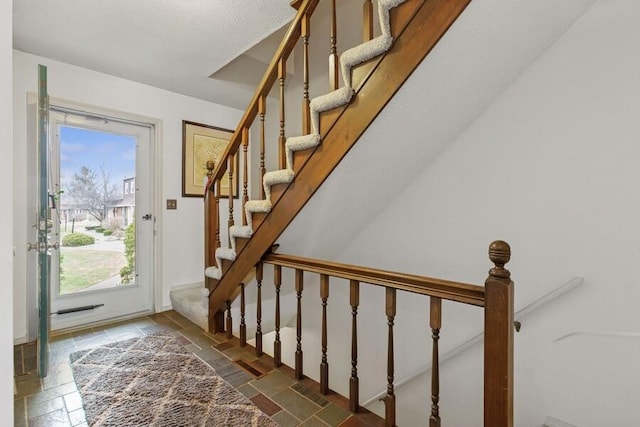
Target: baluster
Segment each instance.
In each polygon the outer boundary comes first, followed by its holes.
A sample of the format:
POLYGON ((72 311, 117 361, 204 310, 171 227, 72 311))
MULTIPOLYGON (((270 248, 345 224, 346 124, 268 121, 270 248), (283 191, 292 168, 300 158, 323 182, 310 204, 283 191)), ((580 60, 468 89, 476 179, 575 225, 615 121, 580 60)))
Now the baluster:
POLYGON ((396 290, 392 288, 386 288, 386 313, 388 321, 388 349, 387 372, 387 394, 384 398, 385 410, 385 427, 395 427, 396 423, 396 409, 394 389, 394 345, 393 332, 394 320, 396 313, 396 290))
MULTIPOLYGON (((214 212, 215 210, 216 226, 216 238, 215 249, 216 249, 221 247, 220 232, 220 189, 221 191, 220 179, 216 179, 215 184, 216 188, 215 195, 215 207, 214 212)), ((221 264, 218 268, 222 268, 221 264)))
POLYGON ((511 253, 509 245, 503 241, 493 241, 489 248, 489 256, 495 266, 489 271, 489 276, 485 282, 485 333, 484 356, 484 425, 488 426, 505 427, 513 427, 513 369, 514 287, 510 277, 510 272, 503 267, 510 259, 511 253))
POLYGON ((274 367, 280 367, 282 363, 281 362, 281 352, 280 329, 280 299, 281 277, 281 266, 275 264, 274 269, 274 282, 276 295, 275 308, 275 330, 274 353, 274 367))
POLYGON ((241 316, 239 329, 240 341, 240 346, 245 348, 246 344, 246 334, 245 311, 245 283, 240 283, 241 289, 240 299, 241 297, 240 306, 240 314, 241 316))
POLYGON ((431 412, 429 424, 430 427, 440 427, 441 423, 439 412, 439 334, 441 326, 441 298, 435 297, 430 297, 430 325, 432 332, 432 355, 431 402, 431 412))
POLYGON ((231 301, 227 299, 226 304, 227 315, 226 318, 226 335, 227 339, 231 339, 233 335, 232 332, 232 327, 233 321, 232 323, 231 305, 231 301))
MULTIPOLYGON (((213 224, 216 220, 215 205, 215 182, 211 179, 215 168, 215 164, 213 160, 209 160, 206 162, 207 174, 207 183, 205 191, 205 268, 211 266, 216 265, 215 254, 215 235, 217 224, 213 224)), ((210 278, 206 278, 206 284, 207 288, 211 289, 210 278)))
POLYGON ((303 92, 302 115, 302 133, 306 135, 311 133, 310 112, 309 83, 309 47, 310 25, 310 19, 309 15, 305 15, 301 24, 301 31, 303 43, 303 92))
POLYGON ((260 199, 265 200, 265 192, 264 187, 262 184, 263 177, 266 172, 265 163, 265 126, 266 104, 266 100, 265 96, 260 96, 258 104, 258 109, 260 117, 260 186, 260 199))
POLYGON ((328 380, 329 376, 329 368, 327 360, 327 300, 329 296, 329 276, 322 274, 320 280, 320 294, 322 301, 322 356, 320 368, 320 390, 324 395, 328 394, 329 390, 328 380))
POLYGON ((256 356, 260 357, 263 353, 262 348, 262 340, 261 317, 262 312, 261 301, 261 290, 263 275, 263 264, 259 262, 256 266, 257 297, 257 310, 256 308, 257 325, 255 337, 256 343, 255 347, 256 349, 256 356))
POLYGON ((351 412, 358 412, 359 408, 359 379, 357 373, 357 359, 358 355, 357 332, 357 313, 359 302, 359 282, 351 279, 350 284, 350 303, 352 311, 352 338, 351 349, 352 365, 350 383, 350 408, 351 412))
MULTIPOLYGON (((242 131, 243 157, 243 194, 241 206, 244 206, 249 199, 248 192, 248 155, 249 133, 249 128, 243 128, 242 131)), ((246 215, 242 213, 242 225, 245 226, 247 225, 246 215)))
POLYGON ((283 58, 281 58, 278 65, 278 69, 280 92, 280 124, 279 147, 279 160, 280 168, 283 169, 285 168, 285 160, 286 156, 285 149, 286 140, 285 133, 285 89, 286 67, 286 60, 283 58))
POLYGON ((339 86, 339 76, 338 72, 339 62, 337 52, 337 35, 336 4, 336 0, 331 0, 331 17, 330 40, 329 72, 330 90, 336 90, 339 86))
MULTIPOLYGON (((229 216, 228 221, 228 226, 229 228, 234 225, 233 211, 234 209, 234 198, 233 188, 234 190, 233 181, 233 166, 234 156, 230 156, 227 163, 228 171, 229 184, 228 195, 229 216)), ((231 247, 231 238, 230 233, 226 233, 228 234, 228 247, 231 247)))
POLYGON ((372 0, 365 0, 363 6, 363 42, 365 42, 373 39, 373 7, 372 0))
POLYGON ((301 302, 303 289, 303 270, 295 270, 295 286, 297 301, 296 339, 295 366, 295 378, 299 380, 303 379, 303 354, 301 340, 302 342, 302 306, 301 302))

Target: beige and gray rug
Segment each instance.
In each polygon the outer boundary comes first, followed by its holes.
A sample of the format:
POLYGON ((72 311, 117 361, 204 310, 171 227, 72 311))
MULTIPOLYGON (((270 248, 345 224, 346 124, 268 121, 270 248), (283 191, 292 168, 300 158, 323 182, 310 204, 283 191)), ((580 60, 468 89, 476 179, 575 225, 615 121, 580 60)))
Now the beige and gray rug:
POLYGON ((190 426, 244 426, 277 427, 276 423, 269 418, 239 392, 234 389, 215 373, 214 369, 189 352, 170 334, 159 333, 104 345, 93 349, 76 352, 70 355, 74 377, 83 402, 88 424, 93 427, 112 426, 124 427, 143 426, 165 427, 190 426))

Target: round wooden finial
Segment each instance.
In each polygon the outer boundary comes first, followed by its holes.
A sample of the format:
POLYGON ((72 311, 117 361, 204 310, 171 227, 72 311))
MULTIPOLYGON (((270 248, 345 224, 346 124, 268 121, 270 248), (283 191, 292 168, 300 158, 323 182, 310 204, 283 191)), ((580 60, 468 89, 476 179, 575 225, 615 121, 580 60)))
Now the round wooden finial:
POLYGON ((490 275, 498 277, 510 277, 510 272, 506 269, 504 269, 504 265, 508 263, 510 259, 511 255, 511 250, 509 244, 502 240, 498 240, 491 243, 489 247, 489 256, 490 260, 494 263, 495 267, 490 270, 490 275))
POLYGON ((208 177, 210 178, 213 172, 213 170, 215 167, 215 162, 212 160, 207 160, 206 162, 207 176, 208 177))

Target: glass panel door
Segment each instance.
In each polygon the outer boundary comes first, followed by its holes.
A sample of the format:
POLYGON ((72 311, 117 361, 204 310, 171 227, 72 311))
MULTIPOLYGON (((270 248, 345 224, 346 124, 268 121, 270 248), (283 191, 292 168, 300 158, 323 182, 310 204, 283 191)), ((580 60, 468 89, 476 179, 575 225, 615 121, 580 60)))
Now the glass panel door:
POLYGON ((153 254, 153 227, 151 167, 151 126, 112 116, 53 105, 50 112, 50 129, 53 151, 52 156, 53 190, 58 196, 58 216, 52 226, 62 245, 52 259, 51 296, 51 330, 74 328, 111 319, 150 312, 153 307, 153 283, 152 276, 153 254))
POLYGON ((47 70, 45 66, 39 65, 38 76, 38 162, 37 174, 38 198, 37 208, 38 212, 36 225, 38 239, 36 244, 29 246, 37 251, 38 255, 37 269, 38 273, 38 338, 37 342, 38 360, 38 373, 40 377, 46 377, 48 368, 48 350, 50 323, 50 297, 49 293, 50 285, 50 250, 55 248, 56 244, 52 242, 50 233, 52 224, 50 204, 53 200, 50 196, 49 185, 49 153, 48 120, 49 116, 47 86, 47 70))

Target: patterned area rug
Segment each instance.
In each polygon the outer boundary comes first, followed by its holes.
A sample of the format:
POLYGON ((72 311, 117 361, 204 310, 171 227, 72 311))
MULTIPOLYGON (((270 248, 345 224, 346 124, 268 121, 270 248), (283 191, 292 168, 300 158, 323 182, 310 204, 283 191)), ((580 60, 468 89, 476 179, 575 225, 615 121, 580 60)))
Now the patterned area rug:
POLYGON ((92 426, 114 426, 122 427, 145 426, 260 426, 277 427, 276 423, 264 414, 244 396, 229 385, 208 365, 186 350, 175 338, 165 333, 158 333, 101 346, 93 349, 76 352, 70 355, 74 377, 83 402, 88 424, 92 426))

